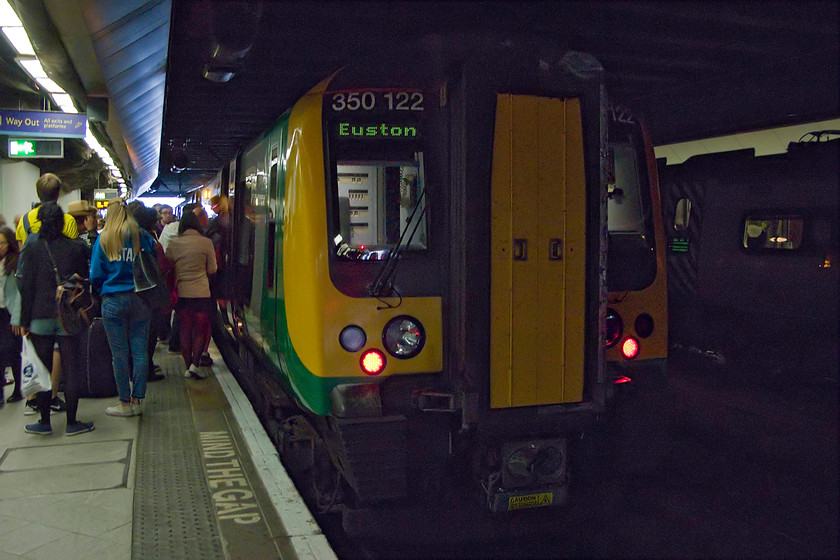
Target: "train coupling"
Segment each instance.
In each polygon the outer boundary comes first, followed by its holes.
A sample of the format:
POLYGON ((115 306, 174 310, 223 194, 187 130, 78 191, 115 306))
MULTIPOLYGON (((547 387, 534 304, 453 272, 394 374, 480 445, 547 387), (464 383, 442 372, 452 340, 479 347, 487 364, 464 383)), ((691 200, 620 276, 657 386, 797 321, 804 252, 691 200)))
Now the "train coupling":
POLYGON ((424 412, 453 412, 457 411, 456 404, 455 394, 443 392, 426 390, 421 390, 414 393, 413 397, 417 407, 424 412))

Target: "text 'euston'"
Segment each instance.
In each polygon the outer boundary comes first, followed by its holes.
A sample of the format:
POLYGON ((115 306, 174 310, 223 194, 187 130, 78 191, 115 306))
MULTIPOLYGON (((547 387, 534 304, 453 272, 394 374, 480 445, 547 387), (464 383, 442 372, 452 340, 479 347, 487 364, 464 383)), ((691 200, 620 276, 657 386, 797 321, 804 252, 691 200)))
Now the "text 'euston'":
POLYGON ((365 124, 353 124, 346 122, 339 122, 338 129, 338 137, 355 138, 415 138, 419 137, 419 132, 415 126, 403 125, 395 125, 387 123, 365 124))

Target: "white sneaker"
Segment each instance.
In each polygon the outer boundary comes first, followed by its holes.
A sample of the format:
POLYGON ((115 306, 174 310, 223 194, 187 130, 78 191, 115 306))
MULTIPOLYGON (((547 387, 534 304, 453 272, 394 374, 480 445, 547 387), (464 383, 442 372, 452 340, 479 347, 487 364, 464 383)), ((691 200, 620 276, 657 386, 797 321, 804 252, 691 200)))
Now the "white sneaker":
POLYGON ((193 363, 185 375, 191 377, 198 379, 206 379, 209 375, 205 367, 199 366, 193 363))
POLYGON ((106 415, 125 417, 130 417, 136 415, 133 405, 124 406, 121 402, 116 405, 111 407, 106 408, 106 415))

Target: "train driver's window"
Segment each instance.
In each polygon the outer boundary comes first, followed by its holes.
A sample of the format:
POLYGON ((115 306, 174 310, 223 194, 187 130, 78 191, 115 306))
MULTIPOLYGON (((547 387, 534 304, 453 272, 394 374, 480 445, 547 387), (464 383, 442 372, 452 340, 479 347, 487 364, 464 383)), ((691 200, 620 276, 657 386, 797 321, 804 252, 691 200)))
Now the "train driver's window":
POLYGON ((645 234, 645 222, 644 211, 639 182, 640 173, 634 146, 630 142, 611 143, 614 160, 615 183, 611 187, 608 199, 608 226, 610 233, 624 233, 645 234))
MULTIPOLYGON (((336 237, 337 244, 362 251, 366 259, 374 260, 385 257, 399 242, 403 248, 411 250, 423 250, 427 248, 427 236, 423 190, 422 153, 412 161, 339 161, 336 166, 339 231, 336 237)), ((358 255, 355 250, 345 255, 358 255)))
POLYGON ((746 218, 744 225, 743 238, 743 247, 749 250, 792 250, 800 248, 803 236, 804 220, 800 216, 786 217, 751 216, 746 218))

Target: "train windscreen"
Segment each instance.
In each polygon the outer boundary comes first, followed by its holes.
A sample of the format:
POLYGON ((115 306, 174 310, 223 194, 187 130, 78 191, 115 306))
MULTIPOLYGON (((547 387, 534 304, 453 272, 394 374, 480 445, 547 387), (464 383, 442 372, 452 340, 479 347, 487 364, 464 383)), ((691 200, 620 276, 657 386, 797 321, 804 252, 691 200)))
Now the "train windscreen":
POLYGON ((372 260, 384 256, 399 243, 407 250, 422 250, 426 248, 426 226, 422 188, 421 157, 411 161, 337 161, 336 168, 339 227, 336 239, 353 249, 364 251, 372 260))
POLYGON ((608 186, 608 287, 610 291, 640 290, 650 285, 656 277, 656 258, 654 248, 653 221, 650 190, 651 186, 647 171, 645 146, 639 126, 633 123, 613 122, 610 127, 609 144, 613 162, 614 179, 608 186))

